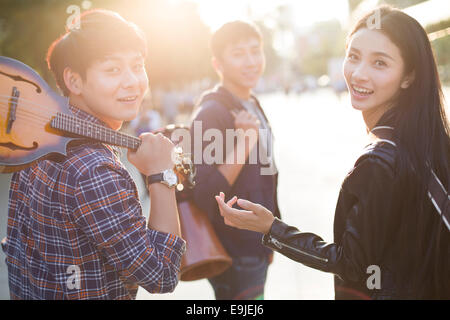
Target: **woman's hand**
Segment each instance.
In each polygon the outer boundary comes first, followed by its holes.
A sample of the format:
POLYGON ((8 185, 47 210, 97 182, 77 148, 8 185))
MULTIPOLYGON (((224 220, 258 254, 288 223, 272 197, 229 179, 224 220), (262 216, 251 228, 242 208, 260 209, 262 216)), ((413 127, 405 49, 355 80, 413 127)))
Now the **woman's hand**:
POLYGON ((275 218, 271 212, 260 204, 256 204, 243 199, 238 200, 236 196, 231 199, 225 204, 225 195, 221 191, 220 196, 215 197, 219 207, 220 212, 224 219, 225 224, 233 227, 259 232, 265 234, 269 232, 275 218), (237 202, 243 210, 235 209, 231 207, 237 202))

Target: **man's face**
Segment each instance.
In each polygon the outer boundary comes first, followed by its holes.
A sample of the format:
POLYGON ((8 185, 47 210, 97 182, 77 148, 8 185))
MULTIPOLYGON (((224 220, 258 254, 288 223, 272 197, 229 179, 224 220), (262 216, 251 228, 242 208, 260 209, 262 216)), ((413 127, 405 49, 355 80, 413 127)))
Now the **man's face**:
POLYGON ((85 106, 91 113, 99 118, 115 129, 120 128, 122 122, 131 120, 136 117, 145 94, 148 89, 148 80, 144 64, 144 59, 140 52, 131 50, 117 52, 108 56, 101 60, 94 62, 86 71, 86 76, 82 84, 80 98, 85 106))
POLYGON ((261 41, 257 37, 252 37, 226 46, 221 56, 216 59, 216 68, 224 80, 231 82, 236 86, 241 88, 250 89, 255 87, 265 68, 265 56, 263 50, 261 41))

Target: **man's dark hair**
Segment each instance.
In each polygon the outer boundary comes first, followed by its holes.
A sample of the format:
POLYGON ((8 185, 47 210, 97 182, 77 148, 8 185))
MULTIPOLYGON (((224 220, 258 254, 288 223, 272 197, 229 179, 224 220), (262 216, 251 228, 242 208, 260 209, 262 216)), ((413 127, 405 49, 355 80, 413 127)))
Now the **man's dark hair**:
POLYGON ((86 74, 86 70, 92 65, 92 63, 118 51, 130 49, 140 51, 145 59, 147 52, 147 46, 145 37, 142 31, 134 24, 127 21, 115 12, 101 9, 95 9, 83 13, 74 23, 74 28, 66 29, 66 33, 52 43, 48 50, 47 57, 48 66, 55 78, 57 84, 65 96, 69 95, 69 91, 64 82, 63 73, 66 67, 68 67, 79 74, 84 79, 86 74))
POLYGON ((242 20, 236 20, 225 24, 215 31, 211 37, 210 46, 212 53, 215 57, 220 59, 223 52, 227 45, 236 43, 242 40, 252 38, 256 38, 262 43, 262 35, 258 27, 254 24, 250 22, 240 21, 242 20))

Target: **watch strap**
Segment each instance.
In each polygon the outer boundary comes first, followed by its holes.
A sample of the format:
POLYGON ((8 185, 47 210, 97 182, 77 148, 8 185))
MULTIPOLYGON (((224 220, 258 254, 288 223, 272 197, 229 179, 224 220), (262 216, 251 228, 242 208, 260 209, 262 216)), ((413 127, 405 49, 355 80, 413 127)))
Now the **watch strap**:
POLYGON ((146 184, 149 185, 158 182, 162 182, 164 179, 164 174, 162 173, 157 173, 159 174, 155 174, 147 176, 146 177, 146 184))

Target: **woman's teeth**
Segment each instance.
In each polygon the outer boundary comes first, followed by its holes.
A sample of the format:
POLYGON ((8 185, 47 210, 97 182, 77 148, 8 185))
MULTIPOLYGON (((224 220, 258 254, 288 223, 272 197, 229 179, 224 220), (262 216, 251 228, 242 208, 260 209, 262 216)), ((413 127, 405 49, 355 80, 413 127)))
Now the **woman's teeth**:
POLYGON ((356 86, 352 86, 353 90, 358 93, 361 94, 372 94, 373 92, 373 90, 369 90, 361 87, 356 86))

